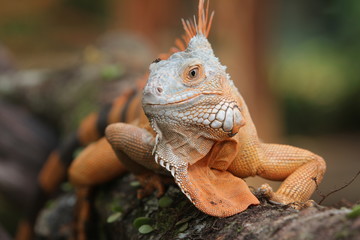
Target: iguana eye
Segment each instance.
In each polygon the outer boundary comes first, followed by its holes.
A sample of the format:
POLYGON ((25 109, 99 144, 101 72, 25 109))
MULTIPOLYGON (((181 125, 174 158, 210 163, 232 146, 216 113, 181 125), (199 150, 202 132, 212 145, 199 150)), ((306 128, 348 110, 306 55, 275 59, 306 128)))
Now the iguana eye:
POLYGON ((163 59, 159 58, 157 58, 151 63, 157 63, 161 61, 163 59))
POLYGON ((194 65, 186 68, 183 74, 184 78, 183 79, 187 82, 192 83, 197 80, 201 79, 203 76, 203 69, 201 65, 194 65))
POLYGON ((191 68, 188 74, 188 77, 191 79, 197 78, 199 70, 198 67, 196 67, 192 69, 191 68))

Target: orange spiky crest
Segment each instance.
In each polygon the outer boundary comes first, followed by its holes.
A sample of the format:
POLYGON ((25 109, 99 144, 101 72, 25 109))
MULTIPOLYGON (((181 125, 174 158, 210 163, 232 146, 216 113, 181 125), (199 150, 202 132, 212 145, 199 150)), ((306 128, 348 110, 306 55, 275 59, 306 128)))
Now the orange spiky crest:
POLYGON ((171 54, 181 51, 184 51, 192 38, 198 34, 207 37, 209 34, 211 27, 214 14, 214 10, 209 17, 209 0, 207 1, 206 8, 204 8, 205 2, 207 0, 199 0, 198 9, 198 19, 197 21, 194 15, 193 19, 187 20, 181 19, 185 32, 185 33, 182 37, 175 40, 175 46, 177 47, 172 47, 168 53, 159 54, 159 58, 164 60, 169 58, 171 54))
POLYGON ((175 44, 179 51, 184 51, 186 48, 192 37, 196 36, 197 34, 202 35, 206 37, 209 35, 214 14, 214 10, 211 14, 209 18, 209 1, 207 1, 206 8, 204 7, 205 3, 205 0, 199 0, 198 9, 198 20, 196 21, 195 15, 193 19, 194 20, 187 20, 181 19, 185 32, 186 33, 182 36, 182 40, 180 39, 176 39, 175 44))

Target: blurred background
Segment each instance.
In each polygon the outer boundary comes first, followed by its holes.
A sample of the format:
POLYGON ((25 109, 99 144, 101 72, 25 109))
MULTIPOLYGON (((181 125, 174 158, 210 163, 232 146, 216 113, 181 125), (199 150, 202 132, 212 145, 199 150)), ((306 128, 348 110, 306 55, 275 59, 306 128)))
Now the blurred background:
MULTIPOLYGON (((180 18, 189 18, 196 13, 197 0, 99 0, 95 1, 77 0, 46 0, 16 1, 0 0, 0 199, 0 223, 12 233, 19 215, 31 202, 37 172, 51 149, 67 134, 75 129, 81 118, 105 103, 110 101, 125 89, 135 84, 135 80, 146 72, 148 66, 160 53, 168 51, 175 39, 183 33, 180 18)), ((261 137, 264 141, 289 144, 308 149, 324 157, 329 167, 319 190, 324 194, 346 184, 360 169, 360 1, 354 0, 301 0, 273 0, 269 1, 251 0, 212 0, 209 7, 216 12, 209 39, 217 55, 228 70, 247 103, 261 137)), ((341 201, 354 203, 360 201, 359 177, 348 187, 332 195, 325 200, 324 205, 333 205, 341 201)), ((246 181, 257 188, 264 180, 255 178, 246 181)), ((314 200, 320 199, 319 193, 314 193, 314 200)))

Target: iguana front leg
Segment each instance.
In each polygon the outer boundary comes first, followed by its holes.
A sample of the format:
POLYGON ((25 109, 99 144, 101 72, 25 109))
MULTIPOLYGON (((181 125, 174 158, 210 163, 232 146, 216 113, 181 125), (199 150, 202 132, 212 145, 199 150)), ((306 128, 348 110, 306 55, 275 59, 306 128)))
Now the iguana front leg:
POLYGON ((284 181, 276 192, 273 192, 270 186, 266 184, 261 187, 265 194, 269 196, 271 200, 285 204, 293 202, 304 202, 309 199, 316 188, 316 182, 312 179, 316 178, 317 183, 321 183, 326 167, 325 161, 320 156, 316 155, 309 151, 295 147, 286 145, 272 144, 266 144, 251 140, 243 144, 237 157, 230 166, 228 170, 238 177, 245 177, 258 175, 270 180, 284 181))
POLYGON ((120 123, 109 125, 106 130, 106 136, 117 156, 127 169, 135 175, 140 182, 143 188, 138 191, 138 197, 141 198, 151 193, 155 190, 157 190, 157 196, 160 196, 164 194, 164 188, 163 183, 169 182, 169 180, 161 175, 155 174, 158 173, 167 174, 163 168, 155 162, 152 152, 155 142, 153 135, 144 129, 130 124, 120 123))
POLYGON ((293 202, 306 202, 312 195, 316 188, 316 184, 321 182, 326 169, 325 161, 319 156, 309 151, 295 147, 286 145, 270 144, 261 144, 261 149, 263 153, 257 173, 260 176, 270 180, 284 180, 279 189, 273 193, 267 184, 262 187, 269 195, 271 200, 286 204, 293 202))

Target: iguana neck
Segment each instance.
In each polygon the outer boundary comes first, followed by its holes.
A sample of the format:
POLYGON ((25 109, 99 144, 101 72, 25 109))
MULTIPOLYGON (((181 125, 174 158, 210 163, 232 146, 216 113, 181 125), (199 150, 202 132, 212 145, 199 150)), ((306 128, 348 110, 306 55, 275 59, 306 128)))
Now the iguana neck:
POLYGON ((157 135, 157 139, 155 149, 156 153, 160 159, 164 160, 171 165, 177 167, 177 165, 181 166, 182 165, 192 164, 198 161, 203 158, 207 155, 216 141, 211 139, 206 132, 200 131, 194 131, 194 129, 188 128, 186 126, 178 125, 170 126, 167 122, 164 126, 160 123, 153 122, 152 125, 157 135))

